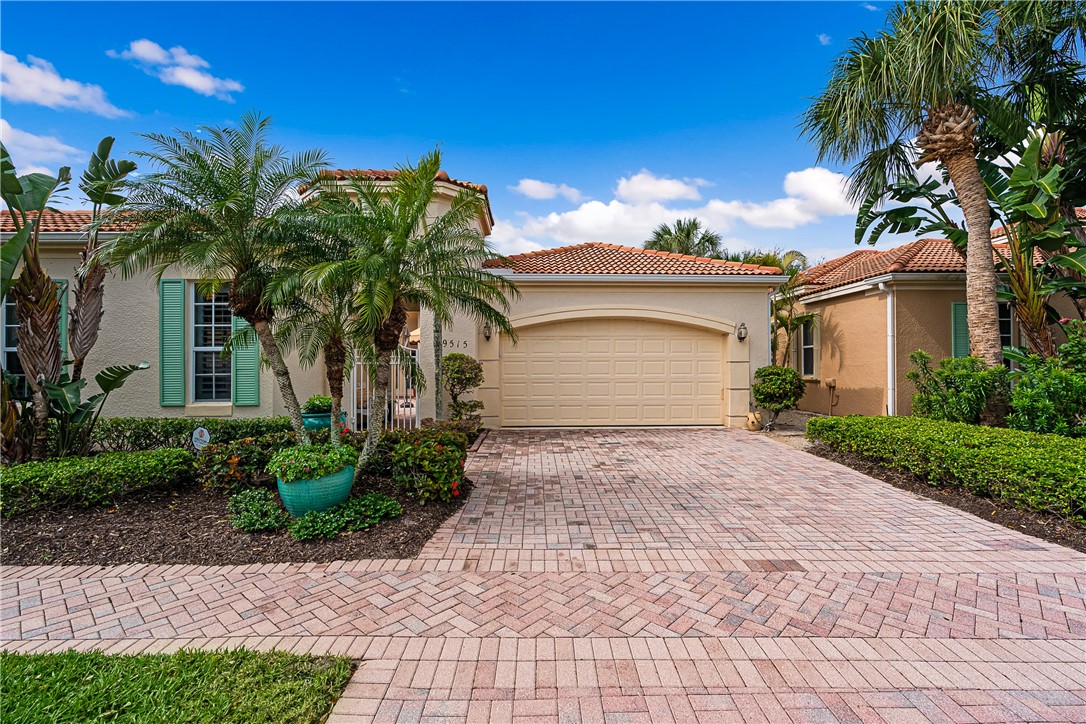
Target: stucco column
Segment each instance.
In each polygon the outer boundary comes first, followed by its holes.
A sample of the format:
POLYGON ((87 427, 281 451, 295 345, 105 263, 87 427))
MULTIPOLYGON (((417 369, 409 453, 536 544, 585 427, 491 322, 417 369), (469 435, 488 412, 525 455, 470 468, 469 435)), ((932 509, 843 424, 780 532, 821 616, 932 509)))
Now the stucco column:
POLYGON ((751 370, 750 359, 750 338, 742 342, 733 334, 725 335, 725 385, 726 393, 724 423, 729 427, 744 427, 749 410, 751 370))

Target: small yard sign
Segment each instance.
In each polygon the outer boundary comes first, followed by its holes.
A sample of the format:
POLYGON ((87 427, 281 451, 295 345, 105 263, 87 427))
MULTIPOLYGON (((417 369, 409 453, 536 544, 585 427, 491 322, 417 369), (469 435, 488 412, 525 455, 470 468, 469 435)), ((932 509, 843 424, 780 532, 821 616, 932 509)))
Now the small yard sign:
POLYGON ((192 444, 196 450, 202 450, 210 441, 210 433, 205 427, 201 426, 193 430, 192 439, 192 444))

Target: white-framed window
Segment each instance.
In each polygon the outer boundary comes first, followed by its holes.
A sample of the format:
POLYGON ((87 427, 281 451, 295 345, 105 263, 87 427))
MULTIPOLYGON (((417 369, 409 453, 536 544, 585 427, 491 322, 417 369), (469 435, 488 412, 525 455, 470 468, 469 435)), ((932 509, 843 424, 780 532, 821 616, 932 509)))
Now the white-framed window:
POLYGON ((229 357, 224 358, 221 353, 232 333, 232 315, 229 303, 229 291, 224 289, 209 297, 205 297, 192 285, 192 398, 193 402, 230 402, 232 389, 231 364, 229 357))
MULTIPOLYGON (((998 319, 1001 347, 1008 347, 1013 346, 1013 336, 1014 318, 1012 305, 1008 302, 998 302, 998 319)), ((1013 368, 1013 362, 1007 358, 1003 360, 1005 366, 1013 368)))
POLYGON ((815 325, 811 319, 803 323, 800 329, 799 340, 799 370, 802 376, 809 377, 815 377, 816 355, 815 325))
POLYGON ((4 298, 2 308, 0 312, 0 326, 2 326, 2 335, 0 335, 0 346, 2 346, 2 365, 4 370, 18 377, 25 382, 22 366, 17 353, 18 339, 18 322, 16 317, 14 300, 9 295, 4 298))

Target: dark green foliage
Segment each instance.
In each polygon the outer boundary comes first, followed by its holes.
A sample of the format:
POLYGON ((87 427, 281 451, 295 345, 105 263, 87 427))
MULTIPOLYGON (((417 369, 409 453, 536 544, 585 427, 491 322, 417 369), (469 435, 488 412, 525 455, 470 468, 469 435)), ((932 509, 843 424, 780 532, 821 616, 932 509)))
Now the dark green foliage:
POLYGON ((858 454, 886 467, 908 471, 935 485, 959 486, 979 495, 1005 499, 1019 507, 1050 512, 1086 524, 1086 441, 1057 436, 911 417, 850 417, 814 418, 807 423, 807 436, 837 449, 858 454))
POLYGON ((290 516, 283 508, 276 494, 265 488, 253 488, 234 495, 228 501, 227 508, 232 526, 246 532, 258 532, 279 530, 287 525, 290 516))
POLYGON ((394 481, 409 494, 424 503, 433 500, 448 502, 460 495, 460 486, 463 482, 466 459, 466 446, 462 444, 463 436, 455 434, 434 435, 428 434, 402 440, 392 449, 392 476, 394 481))
POLYGON ((807 387, 798 371, 790 367, 772 365, 759 368, 755 373, 755 381, 752 387, 753 398, 756 405, 773 413, 768 428, 781 412, 794 409, 805 393, 807 387))
POLYGON ((1009 390, 1008 370, 1003 365, 991 367, 978 357, 948 358, 941 360, 935 369, 930 366, 932 356, 922 350, 917 350, 908 357, 917 368, 906 373, 907 378, 913 382, 917 390, 913 397, 913 416, 953 422, 978 423, 986 410, 996 408, 1006 401, 1009 390))
POLYGON ((253 722, 322 722, 351 676, 351 660, 344 658, 298 656, 281 652, 256 652, 239 649, 226 652, 183 651, 168 655, 113 656, 95 652, 72 652, 33 655, 0 653, 0 675, 5 693, 0 701, 0 719, 7 724, 29 724, 39 722, 215 722, 239 724, 253 722))
POLYGON ((477 427, 481 421, 478 414, 484 407, 483 402, 476 400, 460 400, 461 396, 470 392, 482 384, 484 380, 482 365, 473 357, 460 353, 452 353, 443 357, 441 362, 442 384, 451 396, 450 409, 453 420, 473 422, 477 427))
POLYGON ((273 454, 296 443, 296 436, 290 431, 245 438, 224 443, 207 445, 197 456, 198 478, 205 488, 221 490, 225 492, 237 492, 266 482, 270 477, 266 470, 273 454))
POLYGON ((1086 328, 1081 321, 1064 325, 1070 339, 1058 348, 1058 357, 1044 359, 1031 355, 1021 361, 1019 370, 1014 376, 1015 383, 1011 396, 1012 411, 1007 418, 1008 426, 1016 429, 1086 438, 1086 328))
POLYGON ((69 457, 12 465, 5 468, 0 476, 0 514, 7 517, 38 509, 59 506, 87 507, 98 504, 112 502, 136 491, 178 488, 192 481, 194 469, 194 457, 185 450, 168 448, 148 451, 108 453, 90 457, 69 457))
POLYGON ((356 532, 372 527, 383 520, 398 517, 403 514, 403 509, 395 499, 379 493, 369 493, 351 498, 333 510, 344 519, 344 526, 347 531, 356 532))
POLYGON ((344 516, 333 510, 326 511, 312 511, 292 521, 288 526, 292 537, 299 541, 323 539, 333 539, 347 524, 344 516))
POLYGON ((434 427, 415 430, 385 430, 380 436, 372 454, 365 466, 365 473, 384 477, 391 476, 393 471, 393 450, 403 442, 413 442, 433 441, 445 446, 453 446, 462 449, 466 457, 468 442, 464 433, 450 429, 444 421, 435 423, 434 427))
POLYGON ((341 471, 345 468, 354 465, 358 454, 354 448, 349 446, 336 446, 329 443, 286 447, 272 454, 266 469, 268 473, 284 483, 289 483, 301 480, 312 480, 341 471))
POLYGON ((481 432, 480 428, 476 421, 468 420, 436 420, 432 418, 426 418, 421 421, 422 429, 430 431, 454 433, 462 434, 466 437, 469 447, 480 436, 481 432))
POLYGON ((192 451, 191 436, 196 427, 204 427, 209 431, 212 444, 219 444, 243 438, 259 437, 264 435, 291 431, 289 417, 274 417, 269 418, 113 418, 101 419, 96 426, 93 438, 98 447, 104 451, 123 451, 150 450, 166 447, 182 448, 192 451))
POLYGON ((307 414, 330 413, 332 406, 332 400, 331 396, 317 395, 313 395, 306 400, 301 406, 302 412, 307 414))

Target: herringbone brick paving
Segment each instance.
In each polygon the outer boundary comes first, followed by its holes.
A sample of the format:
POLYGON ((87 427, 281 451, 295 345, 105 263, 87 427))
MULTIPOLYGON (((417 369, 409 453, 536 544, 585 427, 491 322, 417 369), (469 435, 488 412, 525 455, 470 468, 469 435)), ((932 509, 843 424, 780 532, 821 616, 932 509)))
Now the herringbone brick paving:
POLYGON ((479 487, 414 561, 372 561, 220 567, 164 566, 3 568, 0 625, 4 649, 26 651, 94 648, 123 653, 242 645, 314 653, 339 652, 364 660, 332 716, 335 721, 864 721, 1086 721, 1086 556, 1016 533, 754 435, 717 429, 503 432, 491 435, 473 455, 468 470, 479 487))

